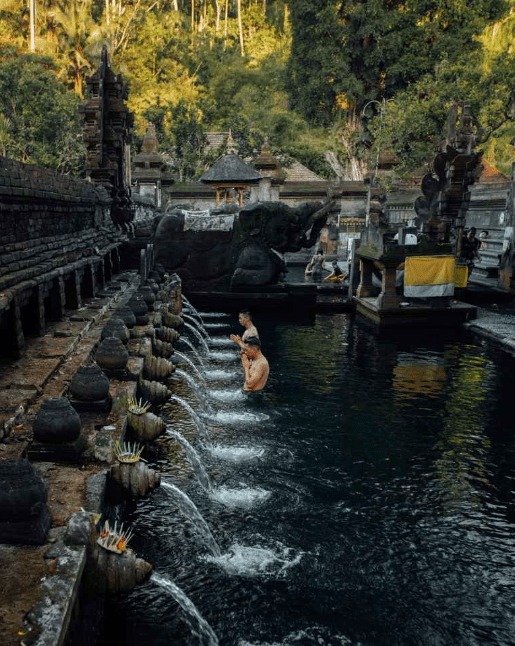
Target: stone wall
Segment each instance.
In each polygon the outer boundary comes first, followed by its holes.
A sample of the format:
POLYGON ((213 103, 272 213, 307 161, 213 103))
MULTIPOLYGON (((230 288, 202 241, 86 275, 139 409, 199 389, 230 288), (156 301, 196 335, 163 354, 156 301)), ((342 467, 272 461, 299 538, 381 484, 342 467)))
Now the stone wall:
POLYGON ((119 268, 118 248, 126 238, 125 233, 113 225, 110 212, 111 202, 106 191, 86 181, 60 175, 46 169, 20 163, 0 156, 0 329, 3 339, 0 352, 3 356, 18 356, 22 353, 26 336, 43 334, 47 321, 61 320, 66 309, 75 309, 81 306, 81 298, 92 296, 119 268))

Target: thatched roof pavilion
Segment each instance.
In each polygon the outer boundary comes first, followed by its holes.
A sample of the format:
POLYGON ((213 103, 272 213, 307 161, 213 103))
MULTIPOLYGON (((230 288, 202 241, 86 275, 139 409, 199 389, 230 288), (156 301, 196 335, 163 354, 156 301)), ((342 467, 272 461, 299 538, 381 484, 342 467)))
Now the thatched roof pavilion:
POLYGON ((199 178, 201 182, 212 185, 215 190, 216 196, 216 205, 219 205, 221 198, 226 203, 235 202, 237 197, 240 208, 243 206, 243 191, 253 185, 258 183, 263 178, 253 167, 244 163, 238 155, 234 154, 227 154, 221 158, 208 170, 199 178))

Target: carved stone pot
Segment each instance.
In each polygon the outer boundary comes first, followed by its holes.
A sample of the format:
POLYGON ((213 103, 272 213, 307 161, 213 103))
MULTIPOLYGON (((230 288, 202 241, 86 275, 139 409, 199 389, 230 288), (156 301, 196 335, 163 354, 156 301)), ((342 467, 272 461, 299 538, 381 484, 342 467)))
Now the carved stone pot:
POLYGON ((78 414, 72 406, 67 398, 63 397, 57 398, 50 398, 43 402, 35 418, 33 425, 34 438, 40 442, 53 444, 74 442, 79 436, 81 428, 81 420, 78 414))
POLYGON ((23 544, 43 544, 51 524, 51 518, 46 505, 47 497, 46 488, 37 470, 27 459, 6 459, 0 461, 0 543, 23 544))
POLYGON ((153 305, 156 299, 154 292, 150 285, 144 285, 138 290, 138 294, 143 300, 147 306, 149 311, 153 311, 153 305))
POLYGON ((107 396, 109 392, 109 380, 97 364, 79 367, 73 376, 69 385, 70 392, 75 399, 82 401, 97 401, 104 400, 107 396))
MULTIPOLYGON (((111 336, 115 336, 119 338, 123 343, 127 343, 129 339, 130 335, 129 331, 127 327, 122 319, 117 317, 112 317, 106 324, 102 330, 101 335, 102 340, 107 337, 111 336)), ((135 316, 134 321, 135 323, 135 316)))
POLYGON ((136 324, 136 317, 132 309, 127 306, 122 306, 115 311, 115 317, 122 319, 127 328, 133 328, 136 324))
POLYGON ((125 369, 129 358, 129 354, 121 340, 118 337, 112 336, 104 339, 99 346, 95 354, 95 361, 105 370, 118 370, 125 369))
POLYGON ((137 318, 146 316, 148 312, 148 307, 146 303, 140 295, 136 294, 131 297, 131 299, 127 302, 128 307, 132 310, 136 317, 137 318))

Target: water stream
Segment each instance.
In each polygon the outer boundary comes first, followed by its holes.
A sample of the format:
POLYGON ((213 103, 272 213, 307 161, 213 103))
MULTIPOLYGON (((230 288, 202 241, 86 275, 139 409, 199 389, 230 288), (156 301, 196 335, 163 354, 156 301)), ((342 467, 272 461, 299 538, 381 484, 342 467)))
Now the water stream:
POLYGON ((206 492, 211 493, 213 489, 210 479, 198 454, 191 444, 177 431, 167 428, 167 435, 175 438, 185 452, 194 472, 200 483, 206 492))
POLYGON ((186 338, 182 336, 178 339, 178 342, 182 342, 191 350, 197 361, 201 366, 204 366, 204 361, 203 359, 197 350, 189 340, 189 339, 186 338))
POLYGON ((205 377, 200 371, 190 358, 186 355, 174 349, 174 357, 177 357, 182 360, 190 366, 193 370, 198 378, 202 383, 205 388, 206 382, 205 377))
MULTIPOLYGON (((225 646, 513 646, 515 631, 515 434, 512 386, 515 358, 488 345, 436 332, 384 338, 342 314, 318 315, 315 320, 280 323, 262 314, 256 322, 271 371, 263 408, 250 408, 248 402, 230 399, 236 385, 227 382, 227 373, 242 378, 241 368, 210 354, 205 367, 211 390, 221 393, 210 421, 211 449, 202 453, 203 466, 215 485, 208 496, 193 478, 174 477, 174 483, 192 500, 219 546, 219 555, 195 541, 183 517, 170 511, 170 500, 158 489, 125 518, 135 533, 132 545, 137 553, 154 564, 155 571, 175 582, 225 646)), ((177 604, 168 594, 156 597, 153 584, 147 584, 108 602, 113 621, 100 646, 187 646, 204 642, 178 619, 177 604)), ((186 403, 195 414, 196 400, 188 392, 186 403)))
POLYGON ((184 321, 184 326, 191 330, 199 341, 207 356, 208 354, 209 356, 209 348, 205 339, 198 330, 198 329, 189 323, 185 322, 184 321))

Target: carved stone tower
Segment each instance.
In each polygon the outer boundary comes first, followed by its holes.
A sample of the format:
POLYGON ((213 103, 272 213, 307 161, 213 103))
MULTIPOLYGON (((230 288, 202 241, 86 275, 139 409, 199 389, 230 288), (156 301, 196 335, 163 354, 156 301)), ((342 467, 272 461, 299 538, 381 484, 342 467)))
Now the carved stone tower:
POLYGON ((103 47, 99 69, 87 80, 89 98, 80 110, 84 125, 83 130, 83 140, 87 149, 86 168, 87 177, 95 184, 106 188, 113 200, 111 211, 114 222, 118 224, 131 222, 132 216, 130 201, 129 156, 130 131, 133 124, 133 116, 129 111, 124 102, 128 94, 128 89, 121 76, 114 73, 110 66, 107 48, 103 47))

